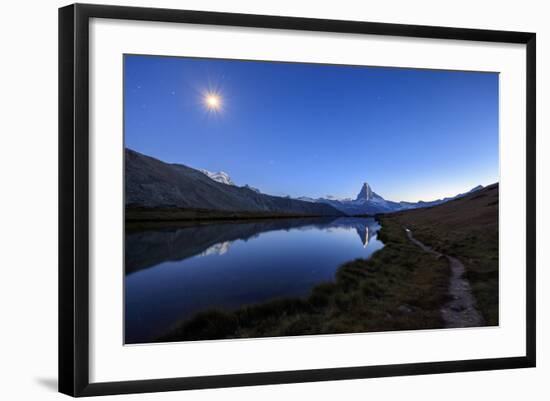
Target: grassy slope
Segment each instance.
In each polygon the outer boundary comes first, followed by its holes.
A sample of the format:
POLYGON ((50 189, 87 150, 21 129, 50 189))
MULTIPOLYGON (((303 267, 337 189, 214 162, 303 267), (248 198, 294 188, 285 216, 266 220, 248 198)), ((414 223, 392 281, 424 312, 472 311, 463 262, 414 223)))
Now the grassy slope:
POLYGON ((339 268, 334 281, 321 284, 315 287, 307 299, 282 299, 245 307, 232 311, 211 310, 200 313, 190 320, 181 323, 156 341, 174 341, 230 338, 361 332, 414 329, 439 328, 443 325, 439 310, 440 306, 446 302, 449 276, 449 268, 445 259, 439 259, 423 252, 409 241, 399 223, 391 219, 382 218, 383 228, 379 234, 386 246, 367 260, 359 259, 345 264, 339 268))
POLYGON ((498 183, 462 198, 457 199, 436 207, 403 212, 387 216, 392 220, 411 229, 417 239, 439 251, 457 257, 465 265, 467 278, 470 282, 479 307, 488 325, 498 325, 498 206, 499 196, 498 183))

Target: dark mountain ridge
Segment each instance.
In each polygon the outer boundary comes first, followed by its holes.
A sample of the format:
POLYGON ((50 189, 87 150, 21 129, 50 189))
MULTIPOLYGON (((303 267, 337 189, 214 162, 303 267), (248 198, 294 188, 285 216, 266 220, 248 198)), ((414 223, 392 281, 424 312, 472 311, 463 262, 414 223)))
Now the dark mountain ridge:
POLYGON ((327 204, 306 202, 290 198, 286 198, 262 194, 249 187, 239 187, 218 182, 211 178, 203 172, 181 164, 169 164, 126 148, 125 153, 125 202, 127 210, 161 209, 196 210, 208 210, 237 213, 244 212, 251 214, 257 213, 261 215, 270 216, 342 216, 342 212, 327 204))
POLYGON ((480 185, 467 192, 451 197, 429 201, 407 202, 398 202, 387 200, 375 192, 368 183, 364 183, 355 199, 338 199, 330 196, 315 199, 306 197, 296 198, 267 195, 247 185, 239 186, 234 184, 228 174, 223 172, 213 173, 203 170, 199 170, 180 164, 170 164, 126 148, 126 177, 126 220, 164 220, 258 218, 301 216, 301 217, 318 216, 367 215, 396 212, 412 209, 432 207, 483 189, 480 185))

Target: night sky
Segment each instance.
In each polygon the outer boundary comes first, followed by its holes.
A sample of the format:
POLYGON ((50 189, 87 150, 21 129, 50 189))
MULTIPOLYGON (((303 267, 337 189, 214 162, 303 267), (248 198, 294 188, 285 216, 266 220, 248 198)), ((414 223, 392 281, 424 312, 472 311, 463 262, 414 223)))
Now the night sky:
POLYGON ((363 182, 368 182, 375 192, 389 200, 402 201, 429 200, 464 192, 479 184, 486 185, 498 181, 498 95, 498 73, 485 73, 245 61, 126 55, 125 60, 125 146, 167 162, 177 162, 194 168, 228 172, 235 184, 255 187, 267 194, 317 197, 329 195, 355 198, 363 182))

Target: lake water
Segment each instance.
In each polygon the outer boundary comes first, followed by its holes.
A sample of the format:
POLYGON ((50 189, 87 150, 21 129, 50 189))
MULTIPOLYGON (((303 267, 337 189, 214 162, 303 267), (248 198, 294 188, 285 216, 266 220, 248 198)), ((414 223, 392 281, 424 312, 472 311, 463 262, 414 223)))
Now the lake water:
POLYGON ((126 233, 125 318, 125 343, 144 343, 164 333, 179 322, 188 319, 198 312, 214 308, 230 310, 248 304, 259 303, 280 297, 306 297, 315 285, 321 282, 333 280, 337 268, 345 262, 358 258, 367 258, 384 245, 376 238, 380 226, 373 218, 342 218, 284 219, 191 225, 175 228, 130 232, 126 233))

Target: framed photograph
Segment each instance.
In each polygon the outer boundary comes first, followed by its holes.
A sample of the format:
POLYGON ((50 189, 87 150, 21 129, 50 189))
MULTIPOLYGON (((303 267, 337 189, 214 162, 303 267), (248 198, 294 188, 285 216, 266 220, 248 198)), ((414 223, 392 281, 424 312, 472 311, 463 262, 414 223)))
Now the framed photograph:
POLYGON ((531 33, 271 16, 78 4, 59 9, 59 390, 65 394, 83 396, 531 367, 535 366, 535 34, 531 33))

